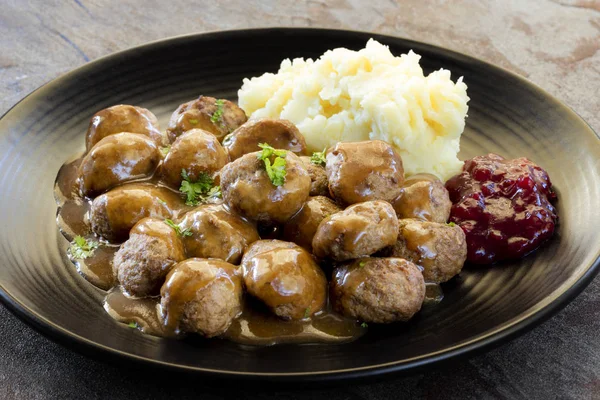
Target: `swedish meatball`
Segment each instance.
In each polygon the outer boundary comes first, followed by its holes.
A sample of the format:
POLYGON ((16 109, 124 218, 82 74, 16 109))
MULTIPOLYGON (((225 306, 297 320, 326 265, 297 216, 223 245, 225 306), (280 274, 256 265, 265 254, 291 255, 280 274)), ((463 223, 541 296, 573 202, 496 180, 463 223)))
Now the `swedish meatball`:
POLYGON ((124 242, 114 256, 113 265, 113 271, 119 282, 128 294, 136 296, 145 296, 158 294, 167 274, 175 264, 185 259, 183 244, 177 232, 162 219, 150 218, 143 218, 131 229, 128 241, 124 242))
POLYGON ((160 152, 155 142, 143 135, 131 133, 118 133, 104 138, 97 143, 83 159, 78 170, 77 184, 81 196, 93 197, 125 182, 150 176, 152 175, 161 158, 160 152))
POLYGON ((372 141, 339 143, 327 152, 326 161, 326 170, 330 192, 337 202, 343 205, 348 205, 370 200, 383 200, 391 202, 400 194, 401 186, 404 180, 402 161, 400 157, 392 147, 383 141, 374 140, 372 141))
POLYGON ((338 267, 334 271, 331 283, 331 299, 334 309, 344 315, 367 322, 380 323, 389 323, 397 321, 407 321, 420 310, 425 297, 425 282, 419 269, 411 262, 401 258, 374 258, 368 257, 351 261, 338 267))
POLYGON ((313 239, 312 246, 315 256, 322 258, 328 258, 338 261, 342 261, 369 255, 395 243, 398 235, 398 221, 391 204, 378 200, 355 204, 324 219, 319 225, 313 239))
POLYGON ((242 266, 245 285, 249 293, 263 302, 280 318, 288 320, 298 320, 306 318, 323 309, 326 299, 326 279, 322 271, 307 251, 292 243, 275 240, 261 240, 250 245, 242 260, 242 266))
POLYGON ((309 251, 312 251, 312 241, 319 225, 324 218, 343 210, 332 200, 323 196, 315 196, 308 199, 302 209, 291 218, 285 225, 283 229, 283 238, 288 241, 295 243, 309 251))
POLYGON ((330 197, 327 175, 324 167, 320 165, 316 165, 311 162, 311 158, 307 156, 300 157, 303 162, 306 169, 311 179, 310 196, 323 196, 330 197))
POLYGON ((267 143, 277 149, 281 149, 288 150, 297 154, 302 155, 306 153, 306 144, 303 136, 295 125, 287 120, 266 118, 262 119, 250 120, 238 128, 223 140, 223 145, 227 149, 232 161, 248 153, 259 151, 259 143, 267 143))
POLYGON ((93 232, 111 242, 120 242, 127 239, 130 229, 144 217, 172 218, 182 204, 181 199, 174 193, 167 189, 150 184, 143 184, 131 183, 116 188, 95 198, 92 204, 90 214, 91 227, 93 232))
POLYGON ((390 248, 384 250, 384 254, 394 257, 400 257, 408 259, 423 268, 423 276, 427 282, 446 282, 456 275, 461 271, 467 256, 467 248, 465 234, 459 226, 442 223, 429 222, 412 219, 401 219, 399 223, 399 233, 397 242, 390 248))
POLYGON ((426 221, 444 223, 449 219, 452 203, 450 200, 448 191, 440 180, 432 174, 416 174, 406 179, 401 189, 401 193, 392 203, 399 219, 408 218, 414 218, 426 221))
POLYGON ((263 161, 259 159, 260 152, 249 153, 223 167, 220 173, 221 189, 224 201, 231 210, 249 219, 267 224, 284 223, 300 209, 308 197, 310 188, 310 178, 300 159, 293 153, 288 151, 285 158, 286 162, 285 168, 286 172, 284 184, 280 186, 275 186, 268 175, 263 161))
POLYGON ((218 258, 233 264, 238 264, 247 246, 260 239, 255 225, 234 214, 230 213, 221 205, 203 205, 185 214, 180 224, 181 229, 187 230, 192 234, 183 238, 187 256, 203 258, 218 258))
POLYGON ((228 134, 246 122, 247 118, 245 112, 234 103, 230 101, 201 95, 198 99, 190 101, 180 105, 170 118, 167 134, 170 142, 174 142, 176 138, 185 132, 192 129, 202 129, 211 133, 221 140, 228 134))
POLYGON ((97 112, 91 119, 89 125, 86 135, 86 149, 88 151, 98 142, 107 136, 123 132, 131 132, 145 135, 156 142, 158 145, 162 145, 164 141, 163 135, 160 131, 157 119, 155 115, 145 108, 128 105, 116 105, 97 112))
POLYGON ((206 337, 213 337, 223 334, 229 327, 234 319, 241 313, 242 299, 242 281, 236 267, 222 260, 210 259, 191 258, 177 264, 168 274, 165 282, 160 291, 161 299, 160 309, 162 318, 168 331, 177 333, 182 332, 192 332, 200 334, 206 337))
POLYGON ((161 178, 166 184, 175 189, 179 189, 182 181, 182 170, 185 170, 192 182, 197 181, 201 173, 205 173, 211 176, 229 162, 229 157, 215 136, 208 132, 200 129, 192 129, 179 136, 172 145, 163 162, 161 169, 161 178))

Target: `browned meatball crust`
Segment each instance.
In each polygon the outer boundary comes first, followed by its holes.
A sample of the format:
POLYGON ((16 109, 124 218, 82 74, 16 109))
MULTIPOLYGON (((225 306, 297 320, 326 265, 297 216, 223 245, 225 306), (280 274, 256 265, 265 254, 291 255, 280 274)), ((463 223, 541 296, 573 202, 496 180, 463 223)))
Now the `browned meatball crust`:
POLYGON ((331 284, 331 299, 334 309, 344 315, 367 322, 378 323, 389 323, 397 321, 406 321, 413 317, 420 309, 425 297, 425 285, 423 277, 420 271, 412 262, 399 258, 359 258, 335 268, 331 284))
POLYGON ((187 230, 192 234, 183 238, 187 257, 210 258, 218 258, 233 264, 239 264, 243 253, 250 244, 260 239, 255 225, 230 212, 221 205, 203 205, 185 214, 179 225, 183 231, 187 230))
POLYGON ((98 142, 107 136, 123 132, 131 132, 145 135, 160 145, 164 144, 164 139, 163 135, 160 131, 157 119, 155 115, 145 108, 128 105, 116 105, 97 112, 91 119, 89 125, 86 135, 86 149, 88 151, 98 142))
POLYGON ((448 191, 440 180, 432 174, 416 174, 406 179, 402 187, 400 195, 392 202, 392 204, 399 218, 414 218, 426 221, 445 223, 449 219, 452 203, 450 200, 448 191))
POLYGON ((223 334, 229 327, 234 319, 241 313, 243 292, 242 287, 242 280, 236 267, 222 260, 210 259, 191 258, 177 264, 169 273, 164 284, 161 289, 161 314, 167 330, 175 333, 184 332, 191 332, 200 334, 206 337, 213 337, 223 334))
POLYGON ((432 222, 421 221, 413 219, 401 219, 399 223, 399 230, 398 241, 390 248, 384 250, 383 254, 407 259, 422 267, 425 281, 430 282, 446 282, 456 275, 461 271, 467 256, 467 248, 465 234, 459 226, 432 222))
POLYGON ((182 170, 185 170, 192 182, 197 181, 201 173, 205 173, 212 176, 226 164, 229 162, 228 155, 215 136, 209 132, 199 129, 192 129, 179 136, 172 145, 163 162, 161 169, 161 178, 166 184, 175 189, 179 189, 182 181, 182 170))
POLYGON ((170 118, 169 125, 167 131, 168 138, 171 143, 179 136, 185 132, 192 129, 202 129, 211 133, 217 137, 220 141, 228 134, 246 122, 247 118, 245 112, 234 103, 230 101, 207 96, 200 96, 198 99, 190 101, 180 105, 170 118))
POLYGON ((288 241, 293 242, 311 252, 312 252, 312 241, 319 225, 324 218, 343 210, 332 200, 323 196, 315 196, 308 199, 301 210, 297 213, 284 225, 283 232, 283 238, 288 241))
POLYGON ((329 183, 329 190, 339 204, 348 205, 370 200, 383 200, 391 202, 400 194, 401 186, 404 180, 402 162, 401 158, 391 146, 383 141, 374 140, 372 141, 339 143, 327 152, 326 161, 326 170, 329 183))
POLYGON ((78 170, 77 184, 81 196, 93 197, 125 182, 151 176, 161 159, 161 154, 155 142, 142 134, 126 133, 118 133, 104 138, 97 143, 83 159, 78 170))
POLYGON ((299 320, 309 317, 323 308, 326 300, 327 282, 324 274, 312 257, 307 251, 292 243, 275 240, 262 240, 253 243, 248 249, 242 260, 242 265, 244 280, 248 293, 259 299, 271 309, 278 317, 288 320, 299 320))
POLYGON ((328 258, 338 261, 342 261, 369 255, 395 243, 398 235, 398 221, 391 205, 385 201, 376 200, 355 204, 324 219, 319 225, 313 239, 312 246, 315 256, 322 258, 328 258))
POLYGON ((326 172, 324 167, 320 165, 316 165, 311 162, 311 158, 307 156, 300 157, 304 164, 311 179, 310 196, 323 196, 330 197, 329 186, 326 172))
POLYGON ((310 188, 310 178, 300 159, 293 152, 287 152, 286 158, 286 174, 284 184, 276 187, 271 181, 265 169, 264 162, 258 158, 260 151, 247 154, 223 167, 220 173, 221 189, 224 201, 231 210, 251 220, 267 224, 284 223, 300 209, 308 197, 310 188))
POLYGON ((183 204, 179 196, 167 189, 150 184, 129 183, 116 188, 95 198, 92 204, 90 214, 91 227, 93 232, 111 242, 117 243, 126 240, 132 227, 144 217, 172 218, 183 204))
POLYGON ((246 154, 260 150, 258 145, 261 143, 266 143, 277 149, 281 149, 288 150, 297 154, 302 155, 306 153, 306 144, 303 136, 295 125, 287 120, 266 118, 262 119, 250 120, 238 128, 223 140, 223 146, 227 149, 232 161, 246 154))
POLYGON ((131 230, 129 239, 121 245, 120 249, 116 252, 113 262, 113 271, 119 282, 127 293, 134 296, 142 296, 157 295, 167 274, 175 264, 185 259, 183 244, 177 232, 162 219, 150 218, 143 218, 131 230))

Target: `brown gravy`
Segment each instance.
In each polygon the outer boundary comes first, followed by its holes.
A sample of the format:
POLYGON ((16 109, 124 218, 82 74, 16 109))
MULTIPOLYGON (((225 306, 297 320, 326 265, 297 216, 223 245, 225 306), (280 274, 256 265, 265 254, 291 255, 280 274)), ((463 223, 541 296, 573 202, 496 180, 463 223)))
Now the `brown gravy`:
MULTIPOLYGON (((356 320, 344 317, 332 311, 328 304, 324 310, 313 315, 310 320, 284 321, 276 317, 258 302, 246 296, 241 314, 232 324, 222 338, 246 345, 272 345, 282 343, 345 343, 355 340, 366 333, 367 329, 356 320)), ((168 328, 162 320, 160 310, 160 297, 134 298, 124 294, 113 274, 112 263, 113 257, 120 246, 100 241, 99 247, 89 257, 84 260, 70 258, 81 275, 93 285, 107 292, 103 305, 107 313, 116 320, 138 329, 147 334, 160 337, 180 337, 173 330, 168 328)), ((89 222, 90 200, 80 199, 75 190, 75 182, 78 168, 82 159, 78 158, 63 165, 58 174, 55 184, 55 198, 58 205, 57 220, 58 228, 66 239, 71 241, 78 235, 91 239, 97 240, 91 232, 89 222)), ((182 199, 180 215, 193 208, 184 205, 182 199)), ((146 181, 157 183, 158 179, 154 177, 146 181)))

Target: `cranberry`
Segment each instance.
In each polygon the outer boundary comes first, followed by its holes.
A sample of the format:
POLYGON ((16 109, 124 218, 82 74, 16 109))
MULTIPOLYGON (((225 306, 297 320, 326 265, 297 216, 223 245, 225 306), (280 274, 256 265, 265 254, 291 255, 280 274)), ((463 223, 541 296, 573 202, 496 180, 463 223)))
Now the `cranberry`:
POLYGON ((490 154, 465 161, 462 172, 448 180, 446 185, 453 203, 450 220, 460 226, 466 234, 468 251, 468 261, 478 264, 490 264, 501 260, 519 258, 536 249, 539 245, 552 236, 558 218, 555 209, 550 201, 556 198, 550 179, 546 171, 526 158, 507 160, 498 155, 490 154))

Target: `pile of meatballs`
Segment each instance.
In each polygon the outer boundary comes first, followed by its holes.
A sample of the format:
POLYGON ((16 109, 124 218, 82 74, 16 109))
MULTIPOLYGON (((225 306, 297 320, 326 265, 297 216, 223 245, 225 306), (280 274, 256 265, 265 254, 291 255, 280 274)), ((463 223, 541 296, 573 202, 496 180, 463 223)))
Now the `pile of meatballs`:
POLYGON ((249 119, 235 103, 204 96, 177 107, 164 134, 160 131, 156 117, 146 109, 122 104, 102 110, 92 117, 86 137, 86 151, 78 170, 75 189, 80 197, 92 202, 88 220, 92 231, 101 241, 120 245, 112 264, 114 273, 125 294, 134 297, 161 296, 158 311, 166 329, 175 333, 194 332, 210 338, 223 334, 241 313, 244 296, 252 296, 283 321, 310 319, 330 305, 334 311, 361 322, 386 323, 408 320, 419 311, 425 298, 426 282, 444 283, 461 271, 468 252, 462 228, 447 223, 452 203, 442 181, 426 173, 405 178, 401 158, 390 145, 380 140, 338 144, 326 151, 320 160, 308 153, 303 135, 290 121, 274 119, 249 119), (220 187, 221 197, 190 208, 179 190, 186 175, 191 183, 208 173, 220 187), (285 178, 283 184, 275 185, 267 173, 259 143, 285 151, 285 178))

